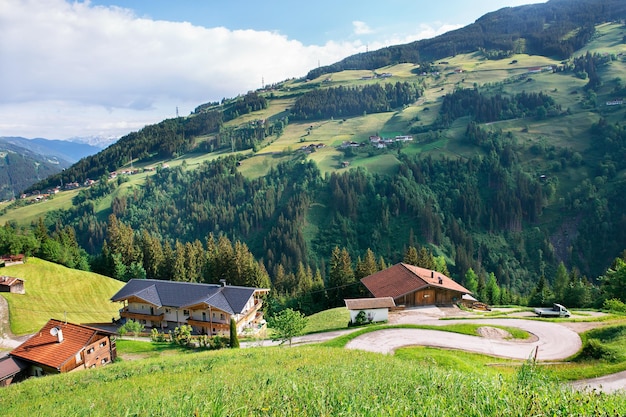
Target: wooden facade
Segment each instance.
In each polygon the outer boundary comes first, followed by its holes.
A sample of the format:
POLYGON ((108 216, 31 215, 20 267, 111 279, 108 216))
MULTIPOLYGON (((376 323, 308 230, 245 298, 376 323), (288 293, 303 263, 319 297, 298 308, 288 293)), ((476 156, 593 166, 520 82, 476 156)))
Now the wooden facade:
POLYGON ((113 333, 99 329, 51 319, 41 330, 21 345, 10 352, 10 356, 26 364, 23 373, 23 377, 29 377, 72 372, 79 370, 103 366, 115 361, 117 354, 115 341, 113 333))
POLYGON ((433 305, 451 305, 460 302, 463 295, 471 292, 450 278, 436 271, 400 263, 364 278, 361 281, 375 297, 392 297, 397 306, 414 307, 433 305))

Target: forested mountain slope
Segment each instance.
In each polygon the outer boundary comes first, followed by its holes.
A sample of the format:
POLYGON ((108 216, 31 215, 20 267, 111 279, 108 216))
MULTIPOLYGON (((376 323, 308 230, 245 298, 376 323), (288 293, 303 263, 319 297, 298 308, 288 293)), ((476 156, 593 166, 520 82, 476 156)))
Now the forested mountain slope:
MULTIPOLYGON (((388 65, 368 70, 346 70, 309 79, 294 79, 218 103, 200 104, 191 116, 169 119, 125 136, 105 150, 34 187, 92 179, 100 182, 77 192, 71 207, 42 213, 49 231, 71 227, 80 246, 93 256, 92 269, 121 278, 144 275, 192 280, 215 279, 208 271, 227 270, 215 263, 220 254, 228 254, 232 264, 245 257, 246 271, 255 276, 267 272, 274 286, 285 294, 317 294, 312 287, 342 288, 369 271, 401 260, 411 246, 429 250, 454 278, 464 283, 470 268, 485 282, 491 276, 509 294, 529 295, 543 276, 552 284, 562 261, 576 283, 594 282, 626 247, 625 189, 626 185, 626 87, 624 5, 605 0, 571 2, 552 0, 546 4, 501 10, 478 20, 484 25, 500 16, 511 24, 489 26, 489 36, 506 35, 505 27, 546 27, 545 8, 548 4, 554 16, 569 15, 552 35, 557 45, 570 44, 571 54, 531 55, 513 52, 500 55, 480 42, 432 61, 388 65), (348 262, 356 272, 333 276, 341 262, 348 262), (249 248, 259 265, 244 256, 249 248), (597 13, 589 14, 589 4, 594 4, 597 13)), ((36 207, 19 201, 1 212, 5 215, 36 207)), ((459 46, 461 42, 445 36, 448 43, 459 46)))

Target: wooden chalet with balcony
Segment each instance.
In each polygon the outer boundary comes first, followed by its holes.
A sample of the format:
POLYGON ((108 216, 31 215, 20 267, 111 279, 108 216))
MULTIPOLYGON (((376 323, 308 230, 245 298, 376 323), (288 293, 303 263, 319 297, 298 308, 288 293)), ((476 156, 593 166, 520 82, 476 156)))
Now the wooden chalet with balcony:
POLYGON ((208 284, 142 279, 132 279, 112 297, 111 301, 124 303, 124 307, 120 311, 120 318, 138 321, 145 326, 163 330, 172 329, 181 325, 190 325, 195 333, 212 335, 229 333, 231 316, 235 319, 238 333, 242 333, 246 329, 258 329, 264 324, 263 315, 260 309, 262 305, 261 296, 268 293, 269 289, 263 289, 222 284, 208 284))
POLYGON ((399 263, 384 270, 365 277, 361 281, 374 297, 391 297, 397 306, 402 305, 408 307, 431 305, 451 305, 460 302, 464 294, 471 294, 471 292, 450 278, 439 272, 403 263, 399 263))

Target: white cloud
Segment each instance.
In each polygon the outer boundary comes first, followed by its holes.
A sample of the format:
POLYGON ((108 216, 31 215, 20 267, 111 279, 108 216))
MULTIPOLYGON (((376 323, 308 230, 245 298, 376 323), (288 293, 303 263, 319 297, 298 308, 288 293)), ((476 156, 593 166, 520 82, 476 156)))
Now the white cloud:
POLYGON ((175 106, 180 106, 182 115, 205 102, 232 96, 261 86, 261 82, 270 83, 305 74, 320 63, 329 64, 359 51, 360 43, 328 43, 322 46, 307 46, 274 32, 199 27, 186 23, 149 20, 137 17, 127 10, 115 7, 95 7, 87 3, 71 3, 61 0, 1 0, 0 19, 3 35, 0 39, 0 92, 0 136, 13 134, 62 137, 88 134, 95 129, 110 130, 119 125, 117 134, 126 133, 127 125, 136 128, 175 115, 175 106))
POLYGON ((365 22, 359 21, 353 21, 354 34, 359 35, 371 34, 373 31, 365 22))
MULTIPOLYGON (((0 0, 0 25, 2 32, 0 39, 0 136, 15 136, 61 138, 99 134, 122 135, 168 117, 174 117, 177 105, 181 115, 187 114, 200 104, 259 88, 263 80, 268 84, 303 75, 319 64, 327 65, 364 50, 361 40, 307 46, 276 32, 202 27, 186 23, 151 20, 138 17, 126 9, 59 0, 0 0)), ((369 50, 433 36, 450 29, 441 24, 437 27, 423 26, 411 36, 391 36, 385 41, 369 42, 369 50)), ((371 33, 371 29, 364 23, 354 21, 355 32, 371 33)))

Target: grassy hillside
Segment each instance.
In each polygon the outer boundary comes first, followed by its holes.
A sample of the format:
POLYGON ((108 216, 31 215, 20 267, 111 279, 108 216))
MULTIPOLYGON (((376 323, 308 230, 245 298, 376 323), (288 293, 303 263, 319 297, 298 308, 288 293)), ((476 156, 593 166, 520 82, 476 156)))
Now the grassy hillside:
POLYGON ((5 275, 14 276, 24 279, 26 294, 15 294, 1 293, 8 300, 11 325, 11 331, 16 335, 36 332, 51 318, 62 319, 75 323, 87 323, 110 322, 113 317, 118 317, 121 304, 109 302, 110 297, 123 286, 122 282, 93 273, 71 269, 35 258, 29 258, 25 264, 3 268, 0 272, 5 275))
POLYGON ((626 396, 578 393, 549 381, 534 370, 527 368, 514 372, 483 367, 466 369, 462 372, 428 359, 406 353, 390 356, 318 346, 292 348, 257 348, 161 357, 139 361, 120 362, 97 370, 29 380, 3 389, 3 397, 0 415, 58 416, 79 415, 101 416, 120 415, 149 416, 340 416, 432 416, 455 415, 478 416, 579 415, 618 415, 617 410, 626 410, 626 396))

